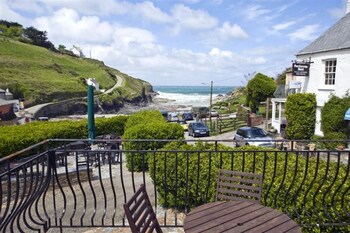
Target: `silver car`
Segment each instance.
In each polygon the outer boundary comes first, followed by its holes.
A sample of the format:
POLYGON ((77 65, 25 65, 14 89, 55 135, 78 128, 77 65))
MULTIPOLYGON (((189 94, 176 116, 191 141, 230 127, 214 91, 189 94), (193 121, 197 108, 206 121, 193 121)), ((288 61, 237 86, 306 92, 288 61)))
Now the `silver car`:
POLYGON ((256 127, 240 127, 236 132, 233 139, 236 146, 250 145, 266 147, 274 147, 274 143, 272 138, 269 136, 267 134, 263 129, 256 127))

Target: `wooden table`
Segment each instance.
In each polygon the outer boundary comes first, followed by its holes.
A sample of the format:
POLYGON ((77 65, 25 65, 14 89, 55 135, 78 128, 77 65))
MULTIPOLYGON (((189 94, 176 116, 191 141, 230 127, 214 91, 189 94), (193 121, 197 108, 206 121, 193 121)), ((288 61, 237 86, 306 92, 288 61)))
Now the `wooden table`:
POLYGON ((255 232, 259 233, 264 232, 274 232, 278 233, 283 232, 293 232, 301 233, 300 227, 291 219, 287 215, 282 213, 277 210, 254 203, 243 201, 230 201, 228 202, 215 202, 204 204, 193 209, 186 217, 184 224, 184 229, 186 233, 201 232, 209 232, 213 233, 222 232, 255 232))

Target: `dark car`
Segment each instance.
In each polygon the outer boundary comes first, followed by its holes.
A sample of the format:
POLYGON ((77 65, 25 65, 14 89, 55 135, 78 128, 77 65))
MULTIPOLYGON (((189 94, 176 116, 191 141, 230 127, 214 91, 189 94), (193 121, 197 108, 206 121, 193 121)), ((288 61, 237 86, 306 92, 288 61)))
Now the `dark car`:
POLYGON ((192 113, 190 112, 186 112, 182 114, 182 119, 188 121, 189 120, 193 120, 194 119, 192 113))
POLYGON ((208 127, 202 122, 191 122, 188 127, 188 135, 191 136, 195 137, 200 136, 210 136, 210 131, 208 127))
POLYGON ((237 130, 237 131, 233 138, 236 144, 236 146, 250 145, 268 147, 274 147, 273 139, 269 136, 267 134, 263 129, 256 127, 242 127, 237 130))

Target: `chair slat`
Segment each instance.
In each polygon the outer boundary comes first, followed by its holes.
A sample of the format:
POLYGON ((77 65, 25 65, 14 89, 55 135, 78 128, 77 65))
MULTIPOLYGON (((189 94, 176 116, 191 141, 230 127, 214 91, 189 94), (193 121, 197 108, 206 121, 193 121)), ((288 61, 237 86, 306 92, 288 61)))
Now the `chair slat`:
POLYGON ((140 187, 130 199, 123 205, 125 213, 129 223, 131 231, 134 233, 147 232, 153 232, 154 230, 158 233, 162 232, 158 221, 154 212, 144 185, 141 185, 140 187))
POLYGON ((217 184, 216 201, 221 200, 240 200, 244 199, 245 200, 259 203, 261 199, 262 174, 258 174, 220 169, 219 171, 217 184))

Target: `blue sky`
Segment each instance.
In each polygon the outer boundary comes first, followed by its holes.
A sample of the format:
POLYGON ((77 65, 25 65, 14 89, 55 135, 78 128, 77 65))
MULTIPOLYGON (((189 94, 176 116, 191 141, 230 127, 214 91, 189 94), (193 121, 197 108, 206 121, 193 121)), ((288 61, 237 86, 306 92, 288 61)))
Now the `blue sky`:
POLYGON ((48 33, 49 40, 57 46, 61 44, 69 48, 75 45, 83 49, 86 56, 101 60, 106 64, 134 77, 148 81, 153 85, 199 85, 213 81, 214 85, 223 86, 233 86, 246 85, 250 73, 260 72, 273 77, 291 65, 291 60, 295 59, 295 54, 306 46, 344 15, 346 10, 346 0, 183 0, 124 1, 114 0, 0 0, 0 19, 17 22, 26 27, 33 26, 48 33))

